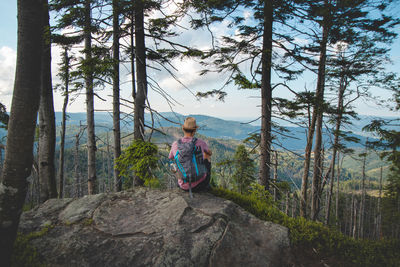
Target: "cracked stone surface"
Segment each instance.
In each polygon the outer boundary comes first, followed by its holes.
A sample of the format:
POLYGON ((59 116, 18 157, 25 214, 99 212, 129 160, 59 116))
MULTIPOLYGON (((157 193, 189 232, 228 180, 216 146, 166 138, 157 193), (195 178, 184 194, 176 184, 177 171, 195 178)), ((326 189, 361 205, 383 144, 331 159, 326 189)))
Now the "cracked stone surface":
POLYGON ((140 188, 133 191, 88 196, 78 199, 49 200, 39 207, 22 215, 19 230, 24 233, 40 230, 45 225, 52 226, 47 234, 30 241, 49 266, 290 266, 291 258, 288 229, 282 226, 259 220, 233 203, 206 193, 195 194, 193 199, 189 198, 188 194, 178 189, 163 191, 140 188))

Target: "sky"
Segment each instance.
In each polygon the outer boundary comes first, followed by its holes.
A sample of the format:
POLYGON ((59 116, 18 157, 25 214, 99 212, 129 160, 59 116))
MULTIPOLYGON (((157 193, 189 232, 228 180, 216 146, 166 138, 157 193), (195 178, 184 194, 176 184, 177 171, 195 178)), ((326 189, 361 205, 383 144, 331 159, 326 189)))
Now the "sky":
MULTIPOLYGON (((196 61, 183 61, 178 59, 171 62, 176 68, 175 74, 185 87, 178 83, 165 72, 152 69, 148 71, 150 76, 170 95, 175 99, 170 105, 159 93, 149 87, 149 101, 151 108, 160 112, 164 112, 173 110, 184 115, 195 114, 203 114, 228 119, 249 120, 258 118, 260 113, 260 104, 259 91, 238 90, 232 86, 226 88, 227 96, 224 102, 218 101, 212 98, 198 99, 193 95, 199 91, 206 91, 220 88, 228 77, 225 73, 212 74, 205 77, 198 75, 202 68, 196 61)), ((17 40, 17 10, 16 0, 1 0, 0 6, 0 102, 6 105, 7 111, 10 110, 14 82, 17 40)), ((195 43, 197 48, 204 48, 210 46, 209 32, 205 31, 189 32, 182 31, 178 38, 185 43, 195 43)), ((357 112, 364 115, 383 116, 398 116, 398 114, 381 107, 377 107, 372 103, 366 103, 359 100, 355 105, 357 112)), ((111 87, 97 92, 105 101, 97 99, 95 103, 95 110, 102 111, 111 111, 112 107, 111 87)), ((121 97, 131 101, 130 77, 125 67, 121 67, 121 97)), ((52 58, 53 86, 60 82, 56 75, 60 58, 61 48, 52 46, 52 58)), ((400 70, 400 42, 398 38, 393 45, 391 55, 394 65, 389 68, 393 71, 400 70)), ((299 79, 294 86, 300 88, 306 87, 310 90, 315 90, 316 82, 316 76, 308 75, 299 79)), ((73 101, 68 107, 68 112, 85 112, 85 96, 82 94, 73 101)), ((63 98, 59 92, 55 91, 54 95, 55 111, 61 111, 63 98)), ((215 35, 220 36, 226 32, 226 26, 222 23, 211 28, 215 35)), ((274 91, 274 96, 288 97, 288 91, 283 88, 274 91)), ((374 92, 377 97, 384 99, 391 97, 386 91, 374 92)), ((122 110, 128 113, 133 110, 122 106, 122 110)), ((244 10, 245 17, 250 17, 251 13, 244 10)), ((400 26, 396 30, 400 34, 400 26)))

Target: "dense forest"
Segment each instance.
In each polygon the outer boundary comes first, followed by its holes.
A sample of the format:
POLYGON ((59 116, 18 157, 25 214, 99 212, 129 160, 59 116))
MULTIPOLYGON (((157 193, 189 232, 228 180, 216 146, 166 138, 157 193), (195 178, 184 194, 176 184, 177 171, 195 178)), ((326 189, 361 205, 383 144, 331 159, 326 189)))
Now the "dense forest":
MULTIPOLYGON (((227 0, 203 1, 139 0, 18 0, 18 43, 15 81, 12 104, 9 111, 0 103, 0 119, 5 135, 1 142, 0 225, 1 242, 0 260, 8 266, 21 212, 53 198, 80 197, 99 193, 120 191, 139 186, 162 188, 176 188, 176 180, 169 167, 168 153, 172 142, 181 136, 182 117, 173 111, 174 95, 158 83, 157 71, 169 76, 186 88, 189 97, 201 99, 210 97, 223 101, 231 87, 240 90, 254 90, 260 99, 260 112, 255 131, 247 131, 244 138, 220 138, 210 131, 197 135, 207 141, 213 153, 212 185, 233 191, 245 196, 261 190, 270 203, 290 217, 320 222, 354 239, 400 239, 400 136, 398 118, 377 118, 363 125, 364 136, 356 135, 349 126, 358 116, 356 109, 358 103, 366 101, 395 112, 400 110, 400 79, 398 73, 390 71, 390 47, 396 38, 400 20, 393 10, 400 2, 393 0, 334 1, 330 0, 262 1, 227 0), (201 77, 216 73, 222 78, 222 86, 197 93, 178 79, 179 69, 172 64, 176 59, 193 61, 202 68, 201 77), (85 98, 86 119, 73 124, 68 113, 68 104, 76 98, 85 98), (208 31, 210 43, 207 47, 199 47, 187 40, 181 42, 179 38, 183 31, 208 31), (95 109, 95 100, 105 88, 112 89, 112 110, 95 109), (168 114, 155 110, 148 96, 151 89, 172 108, 168 114), (56 123, 53 90, 61 91, 64 97, 61 119, 56 123), (57 71, 51 68, 53 47, 62 47, 62 61, 57 71), (122 75, 129 76, 130 100, 120 96, 122 75), (105 126, 94 116, 100 110, 112 118, 112 123, 105 126), (315 88, 298 88, 297 84, 310 77, 316 80, 315 88), (305 141, 300 149, 289 147, 290 140, 299 139, 299 134, 305 141), (392 97, 384 100, 377 98, 380 91, 390 92, 392 97), (223 34, 212 31, 215 25, 227 27, 223 34), (291 95, 283 98, 279 91, 287 91, 291 95), (160 121, 168 122, 170 126, 162 126, 160 121), (292 126, 282 125, 282 121, 290 122, 292 126)), ((232 124, 225 122, 227 132, 234 131, 232 124)), ((210 120, 202 126, 215 129, 210 120)), ((254 121, 242 124, 242 130, 254 121)), ((207 106, 207 99, 201 103, 207 106)))

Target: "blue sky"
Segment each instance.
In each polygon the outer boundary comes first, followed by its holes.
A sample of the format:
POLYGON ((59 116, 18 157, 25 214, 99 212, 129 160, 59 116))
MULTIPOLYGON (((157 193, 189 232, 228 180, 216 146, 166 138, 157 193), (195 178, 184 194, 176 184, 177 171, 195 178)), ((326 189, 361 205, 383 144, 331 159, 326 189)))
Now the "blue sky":
MULTIPOLYGON (((153 71, 149 72, 162 87, 180 103, 172 107, 175 111, 185 115, 190 114, 202 114, 226 118, 246 119, 257 118, 260 112, 258 91, 239 91, 234 88, 227 88, 228 95, 224 103, 211 99, 198 100, 187 90, 164 73, 153 71)), ((0 101, 10 110, 15 67, 17 36, 16 0, 1 0, 0 6, 0 101)), ((193 61, 183 61, 177 60, 173 62, 177 69, 176 75, 193 92, 202 91, 218 88, 227 78, 223 74, 215 74, 205 77, 201 77, 197 74, 202 68, 193 61)), ((397 116, 399 115, 381 107, 377 107, 372 103, 365 103, 360 101, 355 105, 357 111, 361 114, 380 116, 397 116)), ((192 33, 182 33, 180 39, 197 44, 198 48, 209 46, 209 36, 207 31, 192 33)), ((170 111, 169 105, 154 91, 150 90, 149 96, 151 107, 161 111, 170 111)), ((97 100, 95 104, 95 110, 111 110, 111 89, 106 89, 98 93, 108 102, 97 100)), ((396 40, 392 49, 391 58, 395 64, 390 69, 395 71, 400 69, 400 40, 396 40)), ((306 87, 313 91, 316 84, 316 78, 311 75, 298 79, 296 86, 302 88, 306 87)), ((84 95, 80 95, 67 109, 71 112, 84 112, 85 102, 84 95)), ((61 48, 53 47, 53 85, 60 81, 55 76, 57 70, 61 48)), ((130 99, 129 76, 123 74, 121 80, 122 87, 121 94, 123 98, 130 99)), ((56 91, 54 97, 56 111, 60 111, 62 106, 62 96, 56 91)), ((383 91, 374 91, 375 96, 385 99, 391 96, 383 91)), ((211 28, 216 33, 224 33, 224 24, 211 28)), ((274 93, 282 97, 288 93, 283 89, 274 93)), ((130 112, 129 109, 124 108, 125 112, 130 112)), ((400 33, 400 27, 396 30, 400 33)))

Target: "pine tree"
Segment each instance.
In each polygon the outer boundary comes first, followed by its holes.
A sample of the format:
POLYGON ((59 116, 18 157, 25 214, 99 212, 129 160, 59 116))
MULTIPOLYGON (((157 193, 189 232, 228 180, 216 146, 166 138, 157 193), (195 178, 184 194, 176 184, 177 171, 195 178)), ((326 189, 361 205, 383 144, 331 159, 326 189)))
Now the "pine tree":
MULTIPOLYGON (((110 58, 109 48, 93 44, 93 33, 98 32, 102 21, 92 19, 92 12, 102 5, 99 1, 85 0, 73 0, 69 1, 61 0, 53 0, 51 4, 52 9, 58 13, 58 18, 56 28, 61 29, 72 26, 77 30, 74 34, 75 41, 84 41, 84 48, 82 52, 85 57, 79 61, 76 71, 71 72, 71 76, 74 80, 74 84, 77 90, 85 89, 86 101, 87 127, 87 143, 88 165, 87 172, 88 194, 96 194, 96 182, 97 178, 96 171, 96 146, 94 112, 94 97, 98 95, 94 91, 95 88, 103 85, 107 80, 103 77, 111 77, 112 73, 112 61, 110 58)), ((96 40, 96 43, 100 43, 101 40, 96 40)))
MULTIPOLYGON (((211 1, 199 2, 193 1, 193 5, 196 9, 204 14, 203 20, 194 20, 193 23, 197 28, 213 22, 219 22, 230 16, 231 21, 230 26, 238 30, 237 36, 223 36, 221 45, 208 53, 217 72, 227 71, 229 77, 224 87, 233 82, 239 89, 261 89, 261 115, 259 183, 269 190, 271 170, 272 123, 273 101, 272 92, 274 87, 281 84, 272 85, 271 74, 273 70, 277 71, 282 79, 289 80, 293 78, 302 71, 290 69, 289 57, 279 55, 273 51, 278 47, 284 51, 285 47, 280 40, 290 41, 290 37, 274 29, 285 24, 295 5, 294 1, 239 1, 211 1), (254 13, 254 22, 250 24, 242 17, 238 15, 240 8, 251 9, 254 13), (284 67, 273 62, 273 56, 282 58, 284 67), (249 62, 250 66, 249 70, 241 68, 244 62, 249 62)), ((227 94, 221 89, 208 92, 202 95, 216 94, 221 99, 227 94)), ((203 71, 207 74, 210 69, 203 71)))
POLYGON ((144 114, 144 109, 145 109, 148 90, 147 85, 146 56, 145 34, 144 23, 144 0, 135 1, 135 52, 136 58, 137 84, 136 88, 137 88, 135 100, 134 117, 134 136, 135 140, 144 140, 144 131, 145 127, 144 114))
POLYGON ((1 102, 0 105, 0 124, 1 122, 0 128, 7 129, 8 126, 9 116, 7 113, 5 105, 4 106, 1 102))
MULTIPOLYGON (((318 75, 316 92, 315 97, 315 105, 313 111, 313 115, 312 119, 315 123, 316 131, 314 153, 314 164, 313 171, 311 208, 311 219, 316 220, 317 214, 319 207, 319 197, 318 193, 320 189, 321 170, 322 162, 321 152, 322 138, 323 116, 324 88, 325 90, 325 71, 329 30, 332 24, 331 11, 327 0, 325 0, 321 9, 322 17, 321 27, 322 29, 322 35, 320 45, 320 51, 318 67, 318 75)), ((312 133, 311 129, 308 133, 312 133)), ((308 140, 312 140, 312 138, 308 138, 308 140)))
POLYGON ((238 192, 242 194, 247 192, 249 186, 255 179, 255 165, 254 161, 250 158, 249 153, 244 145, 239 145, 236 150, 234 157, 233 163, 234 171, 232 176, 235 183, 235 187, 236 187, 238 192))
POLYGON ((55 155, 55 143, 56 139, 55 118, 53 99, 53 93, 51 73, 51 37, 49 19, 49 10, 47 1, 43 8, 43 18, 44 32, 42 60, 41 81, 41 90, 39 112, 39 177, 41 186, 40 189, 40 201, 43 202, 50 198, 57 198, 57 190, 55 172, 55 165, 54 161, 55 155))
POLYGON ((58 188, 59 198, 64 198, 64 153, 65 145, 66 123, 67 116, 66 112, 69 99, 70 70, 71 67, 70 62, 71 58, 68 53, 69 49, 68 46, 65 46, 62 56, 63 60, 61 67, 61 71, 59 75, 63 83, 62 87, 64 99, 62 110, 62 119, 61 124, 60 141, 59 164, 58 176, 59 186, 58 188))
MULTIPOLYGON (((118 158, 121 154, 121 142, 120 119, 120 75, 119 71, 120 59, 120 45, 119 41, 120 37, 120 9, 118 0, 112 0, 113 12, 113 46, 112 44, 113 52, 113 121, 114 143, 114 159, 118 158)), ((115 191, 122 191, 122 183, 119 176, 119 171, 114 168, 114 187, 115 191)))

